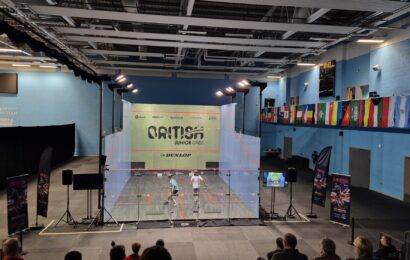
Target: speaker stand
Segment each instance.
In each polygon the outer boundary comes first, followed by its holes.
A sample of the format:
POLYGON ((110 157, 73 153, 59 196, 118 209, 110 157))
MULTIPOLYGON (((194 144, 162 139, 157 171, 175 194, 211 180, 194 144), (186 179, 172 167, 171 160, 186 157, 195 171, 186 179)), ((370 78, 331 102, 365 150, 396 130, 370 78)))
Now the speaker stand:
POLYGON ((290 182, 290 203, 288 208, 286 212, 285 218, 287 217, 291 218, 295 218, 295 214, 301 221, 302 219, 302 218, 299 213, 293 205, 293 191, 292 186, 293 188, 293 184, 294 183, 290 182))
POLYGON ((62 221, 63 221, 70 225, 73 224, 75 228, 77 227, 77 223, 73 217, 69 209, 69 186, 71 185, 67 185, 67 205, 66 210, 61 217, 54 227, 55 228, 56 228, 58 224, 62 221), (66 219, 63 218, 66 217, 66 219))
POLYGON ((115 218, 108 212, 104 206, 102 206, 93 220, 89 226, 88 225, 87 231, 89 231, 90 230, 92 225, 95 224, 96 226, 99 225, 103 225, 107 223, 112 219, 116 224, 118 226, 119 224, 115 218), (108 214, 108 215, 110 218, 106 221, 104 221, 103 216, 104 213, 108 214))

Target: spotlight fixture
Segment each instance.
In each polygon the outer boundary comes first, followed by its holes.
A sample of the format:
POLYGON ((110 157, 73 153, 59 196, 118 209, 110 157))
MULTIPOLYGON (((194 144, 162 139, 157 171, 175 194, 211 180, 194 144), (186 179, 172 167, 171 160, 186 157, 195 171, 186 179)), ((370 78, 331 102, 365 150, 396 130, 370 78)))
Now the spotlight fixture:
POLYGON ((247 86, 251 85, 250 84, 248 80, 243 80, 240 82, 247 86))
POLYGON ((133 87, 133 84, 132 83, 128 83, 126 86, 127 89, 129 89, 133 87))
POLYGON ((41 65, 38 67, 45 68, 55 69, 58 67, 54 65, 41 65))
POLYGON ((297 66, 314 66, 317 64, 312 63, 301 62, 297 63, 297 66))
POLYGON ((267 78, 270 79, 281 79, 281 76, 273 75, 267 75, 267 78))
POLYGON ((116 76, 115 81, 119 81, 124 78, 126 77, 122 74, 118 74, 120 75, 116 76))
POLYGON ((222 91, 220 90, 219 90, 215 93, 216 95, 216 96, 220 97, 224 95, 222 91))
POLYGON ((359 43, 382 43, 385 41, 382 39, 360 39, 356 41, 359 43))
POLYGON ((138 89, 133 89, 131 92, 134 94, 138 92, 138 89))
POLYGON ((225 91, 228 93, 234 93, 235 91, 232 87, 228 86, 229 87, 225 88, 225 91))
POLYGON ((13 67, 31 67, 31 65, 27 64, 12 64, 13 67))
POLYGON ((0 52, 9 52, 14 53, 23 52, 23 51, 18 49, 4 48, 0 48, 0 52))

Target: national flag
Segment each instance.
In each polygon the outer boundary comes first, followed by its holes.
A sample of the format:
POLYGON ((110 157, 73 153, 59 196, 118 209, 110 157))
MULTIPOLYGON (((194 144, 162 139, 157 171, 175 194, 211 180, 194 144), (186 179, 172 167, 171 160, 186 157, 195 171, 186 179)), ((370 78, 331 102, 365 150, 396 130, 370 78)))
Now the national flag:
POLYGON ((289 122, 289 106, 284 106, 280 108, 283 109, 283 124, 288 124, 289 122))
POLYGON ((338 111, 341 106, 340 106, 338 101, 334 101, 333 103, 332 101, 332 111, 330 119, 330 125, 336 126, 338 123, 338 117, 339 113, 338 111))
POLYGON ((365 101, 364 108, 363 127, 369 127, 369 119, 370 111, 371 101, 370 99, 366 99, 365 101))
POLYGON ((277 118, 278 120, 278 107, 274 107, 273 110, 273 123, 277 123, 278 122, 277 118))
POLYGON ((363 127, 364 125, 365 107, 365 100, 359 100, 359 114, 358 125, 359 127, 363 127))
POLYGON ((305 105, 305 119, 306 119, 304 123, 308 124, 312 124, 314 120, 315 104, 308 104, 310 105, 305 105))
POLYGON ((297 111, 296 113, 297 106, 295 105, 291 105, 290 108, 290 120, 289 120, 291 124, 294 124, 296 121, 296 115, 297 111))
POLYGON ((325 125, 331 125, 331 118, 333 107, 333 102, 326 102, 326 108, 325 121, 325 125))
POLYGON ((304 106, 302 105, 297 105, 296 119, 296 123, 299 124, 301 124, 303 122, 304 114, 304 106))
POLYGON ((265 108, 262 109, 261 117, 261 121, 263 122, 267 122, 268 114, 269 109, 265 107, 265 108))
POLYGON ((382 97, 382 103, 380 123, 379 127, 387 128, 388 127, 389 119, 390 97, 382 97))
POLYGON ((349 100, 345 101, 342 101, 341 104, 341 112, 339 120, 339 125, 344 126, 349 126, 350 121, 351 107, 351 101, 349 100))
POLYGON ((409 127, 409 118, 410 104, 409 100, 410 96, 398 96, 396 97, 395 108, 394 125, 395 127, 404 128, 409 127))
POLYGON ((371 101, 370 105, 369 118, 368 126, 371 127, 379 127, 381 122, 382 108, 382 103, 383 105, 382 98, 372 98, 371 101))
POLYGON ((393 96, 389 97, 389 103, 388 116, 388 120, 387 127, 394 127, 394 118, 395 110, 396 96, 393 96))
POLYGON ((360 100, 352 100, 350 104, 350 126, 354 127, 358 127, 359 126, 360 110, 360 100))

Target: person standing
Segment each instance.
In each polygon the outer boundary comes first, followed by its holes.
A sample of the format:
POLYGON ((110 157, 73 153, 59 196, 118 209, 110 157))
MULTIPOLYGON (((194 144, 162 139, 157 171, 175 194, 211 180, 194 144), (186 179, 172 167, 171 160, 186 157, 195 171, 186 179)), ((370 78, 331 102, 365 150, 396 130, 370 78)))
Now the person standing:
POLYGON ((177 203, 173 196, 177 195, 179 191, 179 187, 177 182, 174 178, 172 174, 169 174, 168 177, 169 178, 170 192, 167 200, 166 203, 169 203, 171 199, 173 201, 173 205, 176 206, 177 204, 177 203))
POLYGON ((198 207, 199 205, 199 200, 198 202, 200 187, 200 183, 203 182, 205 186, 206 184, 206 183, 204 179, 199 175, 197 170, 194 170, 194 173, 192 177, 191 178, 192 188, 193 186, 194 203, 198 203, 198 207))

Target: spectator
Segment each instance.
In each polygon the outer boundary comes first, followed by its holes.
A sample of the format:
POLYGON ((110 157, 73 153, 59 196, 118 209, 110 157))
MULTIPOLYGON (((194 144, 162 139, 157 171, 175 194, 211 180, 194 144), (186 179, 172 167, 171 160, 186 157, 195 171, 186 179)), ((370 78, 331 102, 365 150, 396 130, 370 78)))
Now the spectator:
POLYGON ((320 256, 313 259, 316 260, 341 260, 341 259, 336 253, 336 246, 333 240, 332 240, 328 238, 324 238, 321 242, 321 247, 320 256))
POLYGON ((3 260, 23 260, 23 259, 20 255, 20 245, 18 240, 14 238, 10 238, 5 241, 3 245, 3 253, 4 255, 3 260))
POLYGON ((141 260, 172 260, 172 258, 169 252, 168 251, 165 247, 156 245, 145 249, 142 254, 141 256, 141 260))
POLYGON ((116 245, 112 247, 110 251, 110 260, 124 260, 124 259, 126 256, 125 251, 125 247, 122 245, 116 245))
POLYGON ((290 233, 286 233, 284 237, 284 250, 283 252, 279 252, 273 255, 273 260, 308 260, 307 256, 306 255, 299 252, 296 248, 297 244, 297 241, 296 236, 290 233))
POLYGON ((390 259, 399 259, 399 255, 397 250, 392 244, 391 236, 390 238, 388 235, 382 234, 380 238, 380 244, 379 248, 374 254, 374 258, 377 259, 385 260, 390 259))
POLYGON ((359 236, 354 240, 355 253, 357 258, 355 259, 360 260, 372 260, 373 251, 373 247, 371 241, 365 237, 359 236))
POLYGON ((82 260, 82 254, 78 251, 71 251, 69 252, 65 255, 64 260, 82 260))
MULTIPOLYGON (((282 252, 284 250, 283 239, 280 237, 276 239, 276 249, 273 251, 268 252, 267 255, 267 260, 271 260, 274 254, 280 252, 282 252)), ((264 260, 266 259, 262 257, 258 257, 257 260, 264 260)))
POLYGON ((165 246, 165 244, 163 239, 159 239, 157 240, 155 245, 158 246, 166 247, 165 246))
POLYGON ((141 247, 141 244, 136 242, 132 244, 132 248, 133 254, 130 255, 125 258, 127 260, 138 260, 140 259, 140 255, 138 254, 141 247))

